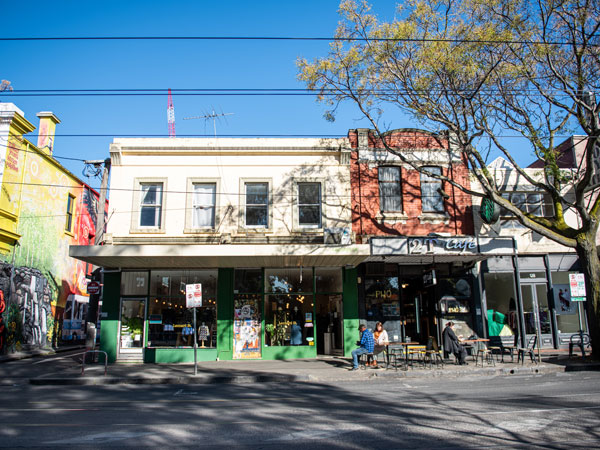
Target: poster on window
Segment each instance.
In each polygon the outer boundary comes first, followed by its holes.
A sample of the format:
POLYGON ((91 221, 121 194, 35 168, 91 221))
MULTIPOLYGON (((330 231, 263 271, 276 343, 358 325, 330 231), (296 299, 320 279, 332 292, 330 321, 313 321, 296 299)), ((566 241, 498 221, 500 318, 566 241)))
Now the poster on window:
POLYGON ((553 286, 554 290, 554 298, 557 314, 566 315, 573 314, 577 314, 577 303, 571 300, 570 284, 556 284, 553 286))
POLYGON ((261 358, 261 327, 260 304, 258 300, 254 298, 236 298, 234 302, 234 331, 233 342, 234 346, 233 359, 250 359, 261 358))

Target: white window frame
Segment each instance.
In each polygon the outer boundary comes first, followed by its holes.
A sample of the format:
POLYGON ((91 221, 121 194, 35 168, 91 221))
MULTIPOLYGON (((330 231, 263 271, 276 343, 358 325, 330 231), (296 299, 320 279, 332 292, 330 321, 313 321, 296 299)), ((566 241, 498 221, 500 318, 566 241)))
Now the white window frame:
POLYGON ((207 232, 213 232, 219 227, 220 219, 219 208, 220 194, 219 196, 221 182, 219 178, 188 178, 187 181, 186 206, 186 213, 184 233, 207 232), (202 227, 194 226, 194 186, 200 184, 211 184, 215 186, 215 191, 213 223, 212 226, 202 227))
POLYGON ((317 181, 296 181, 297 204, 298 228, 322 229, 322 184, 317 181), (309 185, 307 184, 317 185, 319 189, 318 198, 318 203, 314 203, 300 204, 300 185, 309 185), (304 224, 300 223, 300 210, 303 206, 308 207, 313 207, 317 206, 319 211, 319 216, 318 223, 314 224, 304 224))
POLYGON ((65 232, 69 234, 73 234, 74 226, 75 212, 75 208, 76 198, 74 194, 68 193, 67 204, 67 208, 65 222, 65 232))
POLYGON ((267 178, 244 178, 240 180, 240 228, 248 230, 270 230, 272 226, 273 197, 272 194, 272 180, 267 178), (260 184, 258 183, 267 184, 267 201, 266 205, 267 209, 267 225, 247 225, 246 220, 246 209, 248 205, 246 200, 246 188, 248 184, 260 184))
POLYGON ((132 207, 131 224, 130 233, 164 233, 165 231, 166 210, 167 192, 167 178, 135 178, 134 182, 133 203, 132 207), (160 207, 160 224, 157 226, 141 226, 142 198, 142 190, 144 185, 162 185, 161 196, 161 202, 155 207, 160 207))
POLYGON ((327 187, 325 178, 307 177, 301 177, 299 178, 293 178, 293 193, 292 210, 293 232, 322 232, 325 226, 326 216, 326 202, 323 200, 327 187), (305 183, 320 184, 320 222, 318 226, 314 224, 300 224, 300 218, 299 185, 305 183))

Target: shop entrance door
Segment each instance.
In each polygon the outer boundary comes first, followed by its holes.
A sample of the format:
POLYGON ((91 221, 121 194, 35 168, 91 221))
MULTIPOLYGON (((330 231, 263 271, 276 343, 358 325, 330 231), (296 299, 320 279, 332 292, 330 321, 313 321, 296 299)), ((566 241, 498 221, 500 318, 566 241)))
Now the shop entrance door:
POLYGON ((343 303, 341 294, 334 294, 330 295, 324 294, 316 295, 316 308, 317 314, 316 323, 317 353, 325 355, 343 355, 343 303))
POLYGON ((521 285, 521 290, 523 302, 523 307, 526 337, 526 343, 539 332, 540 347, 553 347, 553 341, 551 331, 551 322, 548 304, 547 287, 546 283, 528 283, 521 285))
POLYGON ((121 299, 121 305, 119 349, 120 356, 133 358, 142 357, 144 343, 145 317, 145 299, 121 299))

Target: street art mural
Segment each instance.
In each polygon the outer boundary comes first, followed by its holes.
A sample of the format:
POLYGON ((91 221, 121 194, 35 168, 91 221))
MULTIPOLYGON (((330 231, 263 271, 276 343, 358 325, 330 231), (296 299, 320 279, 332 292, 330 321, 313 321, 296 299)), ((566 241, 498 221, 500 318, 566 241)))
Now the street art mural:
POLYGON ((253 296, 248 295, 235 298, 234 303, 234 333, 233 337, 234 345, 233 359, 249 359, 261 357, 261 327, 260 300, 253 296))
POLYGON ((87 275, 92 273, 92 266, 69 257, 69 245, 90 245, 95 235, 97 193, 72 175, 52 159, 30 152, 23 152, 26 156, 18 169, 24 170, 20 200, 18 227, 19 240, 11 259, 5 258, 4 270, 0 275, 0 287, 3 291, 5 300, 5 310, 0 316, 6 332, 6 338, 0 348, 0 353, 12 352, 58 344, 59 339, 84 339, 85 313, 87 306, 87 275), (66 225, 67 205, 69 195, 74 201, 70 227, 66 225), (66 320, 67 333, 63 333, 63 320, 66 320))

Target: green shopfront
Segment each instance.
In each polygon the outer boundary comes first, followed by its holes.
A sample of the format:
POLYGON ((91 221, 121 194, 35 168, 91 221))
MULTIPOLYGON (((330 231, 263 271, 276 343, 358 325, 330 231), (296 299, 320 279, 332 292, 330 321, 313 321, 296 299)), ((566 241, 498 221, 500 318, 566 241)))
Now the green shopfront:
POLYGON ((197 361, 252 359, 275 359, 314 358, 318 355, 349 355, 358 337, 357 270, 351 267, 300 267, 289 268, 146 269, 104 270, 100 349, 106 351, 110 363, 118 360, 141 361, 152 363, 194 362, 194 335, 197 335, 197 361), (202 306, 196 309, 196 329, 194 334, 194 310, 186 308, 186 287, 190 284, 202 284, 202 306))

